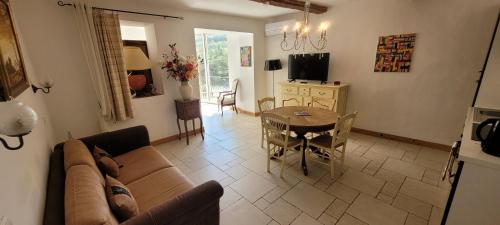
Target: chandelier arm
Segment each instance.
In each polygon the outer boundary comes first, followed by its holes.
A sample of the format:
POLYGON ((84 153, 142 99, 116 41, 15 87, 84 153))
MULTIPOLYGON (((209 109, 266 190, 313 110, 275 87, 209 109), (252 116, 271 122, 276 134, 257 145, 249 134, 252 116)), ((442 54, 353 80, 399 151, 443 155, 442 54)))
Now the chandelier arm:
MULTIPOLYGON (((310 39, 308 35, 308 37, 309 41, 312 47, 316 49, 317 50, 323 50, 326 46, 324 44, 320 44, 320 43, 322 40, 321 38, 318 42, 318 45, 315 45, 312 40, 311 37, 310 39)), ((323 43, 325 43, 324 41, 323 43)))
POLYGON ((291 46, 290 48, 286 48, 288 47, 288 44, 286 40, 283 40, 281 43, 281 49, 284 51, 289 51, 293 49, 295 47, 291 46))

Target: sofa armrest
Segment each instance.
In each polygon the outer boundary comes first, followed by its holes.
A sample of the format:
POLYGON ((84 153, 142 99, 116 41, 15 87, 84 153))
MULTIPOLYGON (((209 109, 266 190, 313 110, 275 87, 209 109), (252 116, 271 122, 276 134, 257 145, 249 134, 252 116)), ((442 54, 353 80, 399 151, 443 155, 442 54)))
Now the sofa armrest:
POLYGON ((150 145, 150 141, 148 131, 145 126, 135 126, 137 127, 132 127, 115 131, 103 133, 79 139, 87 146, 89 150, 93 150, 95 145, 103 149, 113 156, 120 155, 136 149, 142 147, 150 145))
POLYGON ((186 224, 209 225, 219 225, 219 218, 220 214, 219 205, 219 200, 223 194, 223 188, 217 181, 209 181, 168 201, 145 212, 120 224, 123 225, 149 225, 153 224, 158 225, 181 225, 186 224))

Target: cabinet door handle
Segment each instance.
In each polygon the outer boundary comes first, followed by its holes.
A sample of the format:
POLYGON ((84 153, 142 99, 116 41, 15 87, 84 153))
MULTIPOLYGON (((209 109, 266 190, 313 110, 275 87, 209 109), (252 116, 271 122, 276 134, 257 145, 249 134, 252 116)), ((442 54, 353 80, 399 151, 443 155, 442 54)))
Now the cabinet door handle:
POLYGON ((323 92, 319 92, 320 95, 325 95, 327 93, 323 92))

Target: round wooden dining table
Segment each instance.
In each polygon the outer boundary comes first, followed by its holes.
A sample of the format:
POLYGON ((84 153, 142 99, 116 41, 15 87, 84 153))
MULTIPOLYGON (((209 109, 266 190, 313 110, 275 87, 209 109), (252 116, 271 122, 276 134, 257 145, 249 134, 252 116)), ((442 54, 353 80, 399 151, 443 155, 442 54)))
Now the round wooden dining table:
POLYGON ((299 106, 287 106, 283 107, 279 107, 265 112, 270 113, 290 118, 290 130, 295 132, 297 134, 297 138, 304 140, 304 144, 302 154, 302 167, 304 175, 308 175, 307 163, 305 157, 306 143, 306 139, 305 135, 309 132, 319 132, 328 131, 334 129, 335 125, 337 121, 338 115, 335 111, 325 109, 309 107, 299 106), (305 112, 310 115, 295 115, 299 112, 305 112))

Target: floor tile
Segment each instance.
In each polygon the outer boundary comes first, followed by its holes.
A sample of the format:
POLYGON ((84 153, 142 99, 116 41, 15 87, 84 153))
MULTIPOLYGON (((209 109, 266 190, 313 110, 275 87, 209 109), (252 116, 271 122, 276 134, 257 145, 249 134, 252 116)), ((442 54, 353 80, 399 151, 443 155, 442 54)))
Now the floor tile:
POLYGON ((221 225, 236 225, 234 224, 243 225, 264 225, 268 224, 271 220, 271 218, 265 214, 249 202, 243 198, 229 207, 221 213, 221 225))
POLYGON ((383 193, 379 193, 376 198, 379 200, 380 200, 386 203, 391 205, 393 203, 394 199, 392 196, 387 195, 383 193))
POLYGON ((428 221, 417 216, 410 214, 409 214, 406 220, 405 225, 427 225, 428 223, 428 221))
POLYGON ((345 165, 352 169, 360 171, 370 162, 370 159, 355 155, 352 155, 346 154, 345 159, 345 165))
POLYGON ((376 196, 384 184, 385 183, 383 180, 364 174, 364 173, 349 169, 343 176, 339 178, 338 182, 342 183, 343 184, 356 189, 362 192, 370 195, 374 197, 376 196))
POLYGON ((274 221, 272 221, 269 223, 267 224, 270 225, 282 225, 277 222, 273 220, 274 221))
POLYGON ((442 219, 444 212, 442 208, 439 208, 434 206, 432 210, 431 215, 429 221, 429 225, 437 225, 441 224, 442 219))
POLYGON ((383 165, 382 168, 390 170, 394 172, 400 173, 408 177, 410 177, 416 179, 420 179, 422 178, 425 171, 425 168, 414 164, 399 160, 392 159, 388 159, 383 165))
POLYGON ((383 164, 383 162, 372 160, 371 160, 367 166, 362 170, 362 172, 372 176, 376 174, 376 172, 380 169, 383 164))
POLYGON ((230 168, 224 171, 226 174, 236 179, 239 179, 245 176, 250 173, 252 172, 246 168, 240 165, 236 165, 236 166, 230 168))
POLYGON ((426 159, 432 161, 436 161, 441 163, 447 161, 449 156, 449 152, 441 150, 424 147, 424 148, 421 149, 417 157, 419 159, 426 159))
POLYGON ((252 203, 256 201, 277 186, 263 178, 254 174, 250 174, 246 176, 230 185, 231 188, 240 194, 252 203))
POLYGON ((393 206, 404 210, 425 219, 428 219, 431 213, 432 207, 432 205, 421 201, 419 200, 400 193, 395 199, 393 206))
MULTIPOLYGON (((242 163, 241 165, 253 171, 258 174, 267 172, 267 165, 266 156, 258 156, 253 158, 252 158, 242 163)), ((271 161, 270 165, 271 169, 280 165, 275 160, 271 160, 271 161)))
POLYGON ((187 175, 191 181, 197 185, 201 184, 210 180, 221 180, 227 176, 228 175, 216 167, 212 165, 206 167, 192 173, 188 174, 187 175))
POLYGON ((289 190, 288 188, 278 187, 276 187, 271 191, 266 194, 263 198, 267 200, 267 201, 272 203, 278 199, 289 190))
POLYGON ((326 213, 331 216, 338 219, 342 216, 349 206, 349 203, 346 202, 340 199, 335 199, 335 201, 329 206, 325 212, 326 213))
POLYGON ((344 185, 339 182, 335 182, 328 188, 326 192, 330 194, 347 202, 352 203, 354 200, 359 194, 359 192, 358 191, 354 189, 344 185))
POLYGON ((304 213, 303 213, 290 225, 322 225, 321 223, 315 220, 311 217, 308 215, 304 213))
POLYGON ((346 213, 346 214, 343 215, 336 225, 368 225, 368 224, 346 213))
POLYGON ((294 206, 287 202, 282 199, 278 199, 278 200, 271 204, 264 212, 271 217, 276 221, 281 224, 289 224, 293 222, 302 212, 302 211, 294 206))
POLYGON ((281 197, 285 200, 294 205, 314 218, 318 218, 327 207, 334 201, 334 197, 329 195, 324 192, 317 189, 307 183, 301 182, 281 197))
POLYGON ((335 218, 325 213, 323 213, 318 220, 321 223, 325 225, 332 225, 336 224, 338 220, 335 218))
POLYGON ((406 179, 402 186, 400 191, 402 193, 420 200, 438 207, 444 207, 448 198, 448 192, 438 187, 423 183, 419 181, 411 179, 406 179))
POLYGON ((230 188, 226 188, 228 187, 224 188, 224 193, 221 199, 219 204, 221 209, 223 210, 230 206, 232 204, 236 202, 243 197, 230 188))
POLYGON ((268 201, 262 198, 261 198, 255 202, 254 205, 261 210, 265 210, 267 208, 271 205, 268 201))
POLYGON ((369 151, 380 154, 385 155, 391 158, 400 159, 402 158, 405 152, 405 150, 401 149, 396 146, 385 144, 380 143, 376 143, 375 145, 371 147, 369 151))
POLYGON ((385 203, 381 201, 364 194, 361 194, 348 209, 347 212, 351 215, 371 225, 403 225, 406 219, 407 213, 402 210, 396 208, 385 203))

